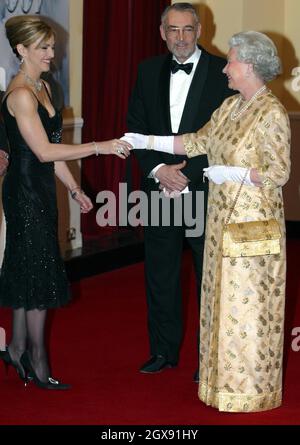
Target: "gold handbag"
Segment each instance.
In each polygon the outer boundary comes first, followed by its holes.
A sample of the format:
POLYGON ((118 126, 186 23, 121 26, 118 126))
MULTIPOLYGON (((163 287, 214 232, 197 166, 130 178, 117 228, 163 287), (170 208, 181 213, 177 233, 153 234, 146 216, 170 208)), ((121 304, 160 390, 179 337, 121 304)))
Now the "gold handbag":
MULTIPOLYGON (((272 219, 259 221, 241 222, 228 224, 241 191, 245 178, 244 178, 225 223, 223 234, 223 244, 222 249, 223 257, 241 257, 276 254, 280 253, 280 242, 281 234, 279 225, 275 217, 272 219)), ((273 211, 262 190, 261 191, 273 214, 273 211)))

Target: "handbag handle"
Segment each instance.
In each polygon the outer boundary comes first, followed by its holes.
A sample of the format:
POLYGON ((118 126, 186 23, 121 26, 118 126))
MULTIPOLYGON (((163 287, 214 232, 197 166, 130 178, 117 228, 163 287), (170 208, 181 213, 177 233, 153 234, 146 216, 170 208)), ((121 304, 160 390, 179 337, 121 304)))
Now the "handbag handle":
POLYGON ((231 207, 229 211, 229 213, 225 221, 225 225, 228 225, 229 222, 235 207, 238 199, 240 195, 241 190, 243 186, 248 173, 250 169, 247 169, 240 186, 235 198, 231 207))
MULTIPOLYGON (((225 225, 228 225, 229 222, 235 207, 238 199, 240 195, 242 187, 243 187, 245 180, 250 169, 247 169, 240 186, 233 203, 229 211, 229 215, 227 217, 225 221, 225 225)), ((267 199, 265 194, 262 188, 260 186, 259 188, 264 198, 270 209, 274 219, 276 220, 276 218, 272 208, 268 200, 267 199)))

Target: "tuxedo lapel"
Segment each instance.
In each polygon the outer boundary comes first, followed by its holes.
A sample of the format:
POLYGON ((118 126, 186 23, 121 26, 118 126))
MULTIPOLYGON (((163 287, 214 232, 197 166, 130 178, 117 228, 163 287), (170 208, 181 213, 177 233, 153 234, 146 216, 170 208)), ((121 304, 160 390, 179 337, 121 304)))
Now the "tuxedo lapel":
POLYGON ((170 53, 165 59, 162 65, 159 84, 159 89, 160 105, 157 111, 160 115, 160 119, 161 127, 162 134, 171 134, 172 132, 170 112, 170 99, 169 95, 170 87, 170 68, 172 57, 170 53))
POLYGON ((187 132, 187 128, 193 126, 195 117, 197 114, 195 108, 199 109, 199 104, 200 104, 204 86, 207 78, 208 73, 209 57, 208 53, 202 49, 201 56, 197 65, 195 73, 190 87, 186 101, 181 120, 180 125, 178 132, 180 134, 187 132))

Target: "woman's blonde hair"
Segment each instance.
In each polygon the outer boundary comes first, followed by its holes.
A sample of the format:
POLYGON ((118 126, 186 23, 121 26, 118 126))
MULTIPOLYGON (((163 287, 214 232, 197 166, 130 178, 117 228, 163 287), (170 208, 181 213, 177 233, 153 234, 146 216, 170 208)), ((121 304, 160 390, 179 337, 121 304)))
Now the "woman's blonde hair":
POLYGON ((21 58, 16 48, 18 44, 22 44, 26 47, 41 39, 41 43, 47 40, 51 37, 55 35, 54 30, 44 21, 38 16, 21 15, 12 17, 6 21, 5 25, 6 31, 6 35, 9 41, 11 48, 18 58, 21 58))

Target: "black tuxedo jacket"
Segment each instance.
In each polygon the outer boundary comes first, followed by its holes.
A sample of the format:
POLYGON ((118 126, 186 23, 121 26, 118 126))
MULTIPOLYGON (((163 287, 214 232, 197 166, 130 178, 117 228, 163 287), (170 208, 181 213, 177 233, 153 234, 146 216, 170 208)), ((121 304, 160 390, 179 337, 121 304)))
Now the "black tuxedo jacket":
MULTIPOLYGON (((172 135, 169 99, 170 73, 170 67, 172 59, 172 53, 167 54, 146 60, 139 65, 137 81, 129 103, 127 122, 129 132, 159 135, 172 135)), ((210 54, 201 48, 202 52, 188 93, 178 133, 182 134, 196 131, 208 122, 213 111, 219 107, 225 98, 233 94, 233 91, 228 89, 226 76, 221 72, 226 63, 225 59, 210 54)), ((162 163, 169 164, 178 164, 185 158, 188 164, 182 171, 190 180, 189 189, 206 189, 202 181, 203 168, 207 166, 207 159, 206 155, 199 156, 189 159, 185 156, 168 154, 160 152, 145 150, 136 150, 134 151, 146 179, 154 167, 162 163)), ((159 186, 151 179, 146 182, 146 189, 155 190, 159 186)))

